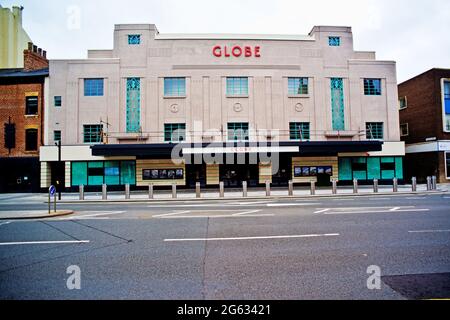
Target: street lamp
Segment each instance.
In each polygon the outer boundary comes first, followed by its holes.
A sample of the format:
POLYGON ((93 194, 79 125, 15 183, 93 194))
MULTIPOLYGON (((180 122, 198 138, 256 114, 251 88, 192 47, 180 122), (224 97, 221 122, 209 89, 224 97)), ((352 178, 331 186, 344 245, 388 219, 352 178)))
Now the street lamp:
POLYGON ((56 182, 58 190, 58 200, 61 200, 61 187, 60 185, 62 180, 61 171, 61 140, 58 141, 54 143, 58 148, 58 153, 57 172, 57 180, 56 182))

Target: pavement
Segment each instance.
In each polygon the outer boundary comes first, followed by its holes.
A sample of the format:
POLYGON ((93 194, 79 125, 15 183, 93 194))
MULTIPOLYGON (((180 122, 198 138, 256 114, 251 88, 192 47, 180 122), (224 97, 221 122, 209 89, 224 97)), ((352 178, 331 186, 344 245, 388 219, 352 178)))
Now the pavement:
MULTIPOLYGON (((448 282, 450 275, 450 194, 446 192, 437 193, 323 197, 319 198, 242 199, 159 201, 148 202, 58 203, 59 210, 75 210, 74 214, 64 217, 0 222, 0 299, 157 299, 170 300, 215 299, 234 300, 272 299, 303 300, 355 299, 372 300, 438 299, 450 298, 448 282), (73 266, 80 269, 80 289, 69 290, 73 266)), ((37 195, 9 195, 0 200, 0 211, 23 210, 45 210, 47 206, 37 195)))
POLYGON ((33 219, 46 219, 70 215, 75 212, 72 210, 61 210, 53 211, 49 212, 44 210, 12 210, 10 211, 0 211, 0 220, 10 220, 33 219))
MULTIPOLYGON (((125 199, 125 191, 109 191, 107 200, 102 200, 102 192, 85 192, 85 196, 84 200, 80 200, 78 193, 62 193, 62 198, 57 203, 101 202, 109 201, 126 202, 172 201, 197 200, 195 190, 188 190, 178 189, 176 198, 172 198, 172 190, 155 190, 153 199, 149 199, 148 192, 142 191, 132 191, 130 199, 125 199)), ((272 188, 270 196, 266 197, 266 192, 264 188, 250 188, 248 191, 247 199, 257 199, 296 198, 325 197, 335 197, 330 187, 318 187, 313 197, 309 187, 294 187, 293 196, 289 197, 287 188, 272 188)), ((379 192, 375 194, 372 186, 358 186, 358 194, 354 194, 352 186, 340 186, 337 190, 337 196, 356 196, 379 195, 388 195, 393 193, 393 186, 379 186, 379 192)), ((218 189, 202 189, 200 200, 206 199, 211 200, 233 199, 237 200, 243 198, 243 193, 242 189, 225 189, 224 198, 220 198, 218 189)), ((0 201, 10 203, 14 203, 19 199, 29 202, 37 201, 48 202, 48 194, 10 194, 0 195, 0 201)), ((398 188, 398 194, 412 194, 429 193, 426 188, 426 185, 417 185, 417 192, 412 192, 412 185, 400 185, 398 188)), ((439 184, 436 190, 430 192, 445 192, 450 191, 450 184, 439 184)))

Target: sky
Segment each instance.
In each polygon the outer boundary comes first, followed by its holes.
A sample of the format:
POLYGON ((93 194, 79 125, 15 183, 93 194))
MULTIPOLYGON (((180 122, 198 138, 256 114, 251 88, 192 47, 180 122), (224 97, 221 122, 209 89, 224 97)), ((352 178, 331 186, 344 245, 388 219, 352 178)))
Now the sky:
POLYGON ((246 33, 269 34, 308 34, 314 25, 328 25, 351 26, 353 30, 355 51, 376 51, 378 60, 396 60, 398 81, 402 82, 434 67, 450 68, 450 0, 308 0, 142 0, 0 0, 2 7, 24 6, 23 25, 34 43, 47 51, 50 59, 86 58, 88 49, 112 49, 114 24, 127 23, 151 23, 156 25, 160 33, 246 33))

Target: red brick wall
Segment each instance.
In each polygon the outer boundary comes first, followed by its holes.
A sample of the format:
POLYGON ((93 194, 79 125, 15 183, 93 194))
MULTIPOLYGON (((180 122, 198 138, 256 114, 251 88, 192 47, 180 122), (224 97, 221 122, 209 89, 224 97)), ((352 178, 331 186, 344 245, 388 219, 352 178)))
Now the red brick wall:
POLYGON ((37 70, 41 69, 48 68, 49 64, 49 62, 44 56, 29 50, 25 50, 24 53, 24 70, 26 71, 37 70))
POLYGON ((399 94, 399 98, 406 96, 408 108, 400 111, 400 124, 408 123, 409 129, 409 136, 401 138, 408 144, 421 142, 425 142, 427 138, 435 137, 439 140, 450 140, 450 134, 443 131, 442 106, 440 78, 450 78, 450 70, 433 69, 399 85, 398 90, 399 94))
POLYGON ((36 84, 20 84, 0 85, 0 157, 35 157, 39 155, 39 151, 32 152, 28 151, 25 151, 25 131, 27 126, 37 126, 38 130, 38 150, 42 143, 43 95, 43 85, 38 83, 36 84), (25 116, 25 106, 26 94, 32 92, 38 92, 38 116, 25 116), (4 124, 9 122, 9 117, 11 117, 11 122, 15 124, 15 142, 15 148, 11 150, 11 154, 5 147, 4 124))

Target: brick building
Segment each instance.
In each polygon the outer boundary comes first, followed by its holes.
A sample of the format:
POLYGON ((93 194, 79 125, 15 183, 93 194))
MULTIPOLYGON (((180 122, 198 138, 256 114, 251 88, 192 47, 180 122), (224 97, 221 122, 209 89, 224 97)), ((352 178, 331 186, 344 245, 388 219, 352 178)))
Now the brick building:
POLYGON ((42 144, 43 138, 42 128, 44 119, 43 112, 44 87, 45 79, 49 73, 46 52, 29 42, 29 48, 24 51, 24 68, 6 69, 0 69, 0 121, 3 125, 0 135, 0 192, 25 192, 38 191, 40 178, 39 165, 39 149, 42 144))
POLYGON ((436 175, 440 183, 450 182, 450 69, 432 69, 399 85, 400 117, 401 139, 406 142, 405 174, 408 179, 415 175, 421 183, 429 176, 436 175))

